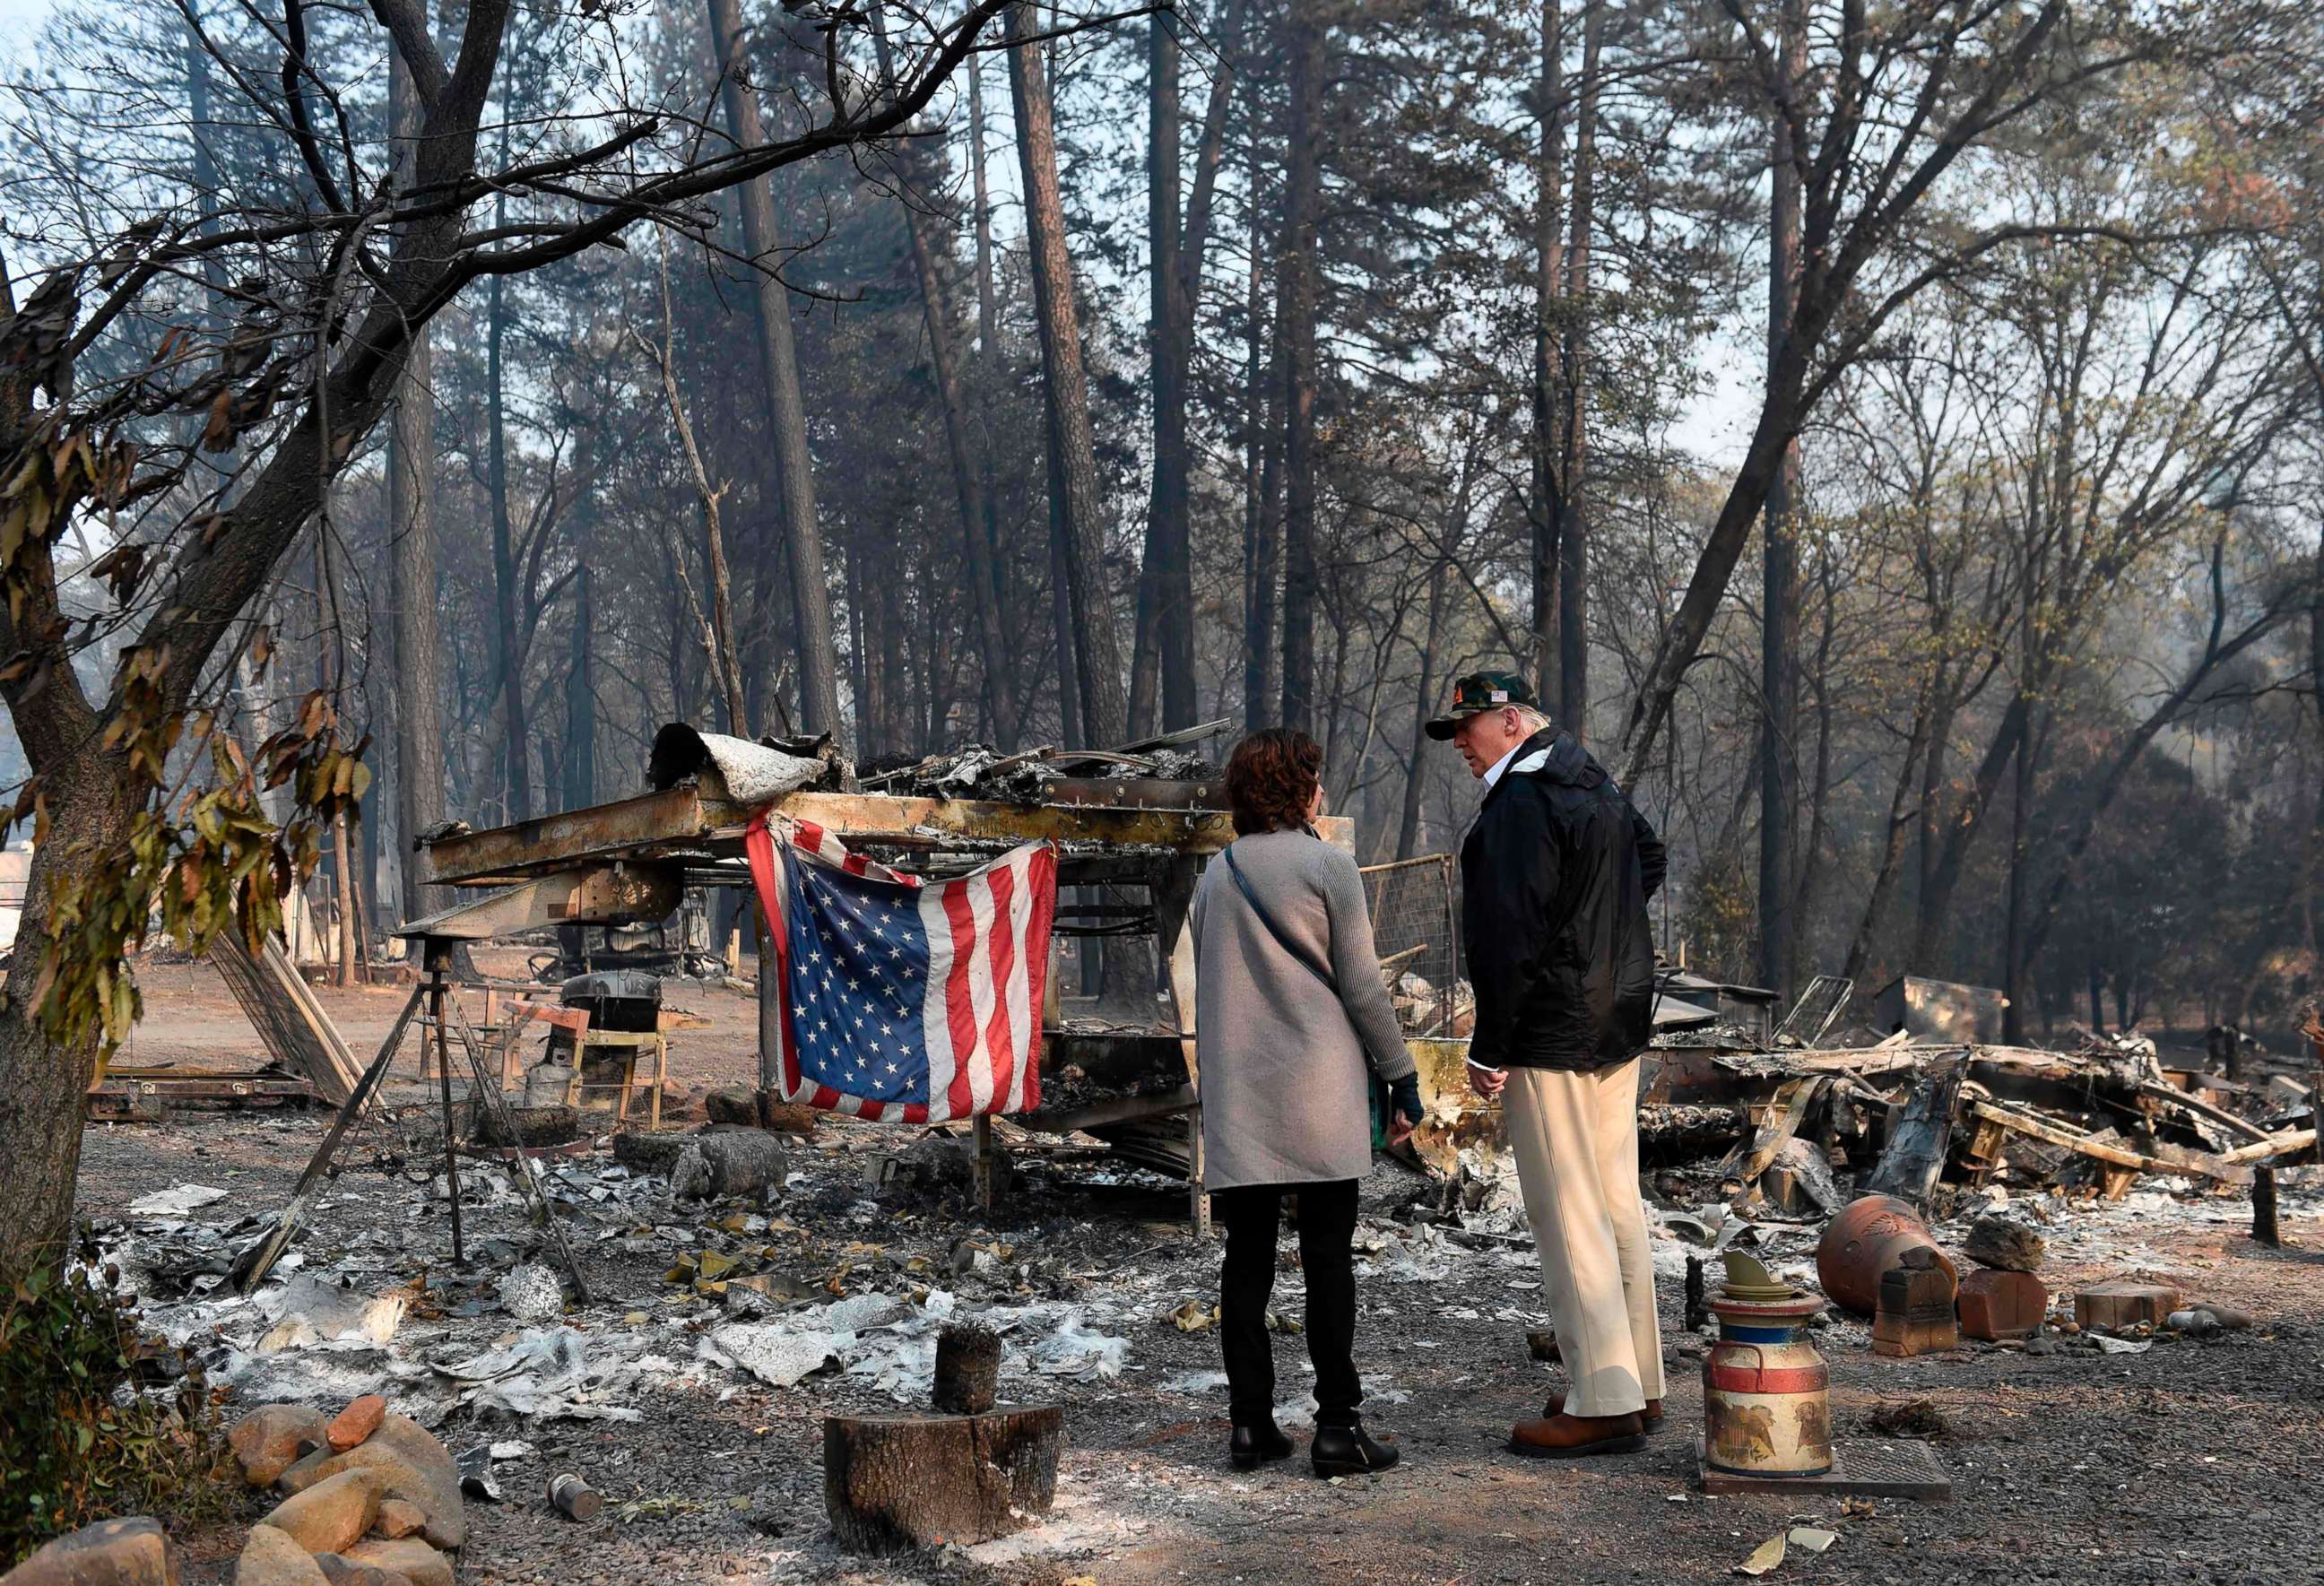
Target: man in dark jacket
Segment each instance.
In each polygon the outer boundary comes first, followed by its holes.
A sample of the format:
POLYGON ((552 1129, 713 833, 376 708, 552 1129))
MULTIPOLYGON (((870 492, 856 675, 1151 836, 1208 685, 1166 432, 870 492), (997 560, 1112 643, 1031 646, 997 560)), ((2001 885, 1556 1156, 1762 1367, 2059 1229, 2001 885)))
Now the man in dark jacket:
POLYGON ((1635 1450, 1662 1416, 1661 1348, 1637 1163, 1638 1055, 1651 1033, 1654 964, 1647 905, 1667 866, 1664 845, 1599 762, 1541 714, 1522 678, 1483 672, 1459 679, 1449 712, 1426 724, 1431 737, 1452 740, 1487 791, 1462 850, 1463 945, 1477 1010, 1469 1074, 1480 1096, 1505 1096, 1505 1118, 1570 1388, 1536 1419, 1517 1424, 1508 1446, 1521 1454, 1571 1457, 1635 1450))

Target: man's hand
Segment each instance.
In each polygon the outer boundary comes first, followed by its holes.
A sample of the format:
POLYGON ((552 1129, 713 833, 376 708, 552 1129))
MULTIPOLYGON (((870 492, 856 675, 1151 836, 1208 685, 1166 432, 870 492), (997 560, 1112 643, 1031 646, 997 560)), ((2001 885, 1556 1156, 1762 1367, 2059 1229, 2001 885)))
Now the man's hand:
POLYGON ((1468 1079, 1472 1092, 1483 1100, 1491 1101, 1499 1097, 1507 1083, 1507 1074, 1505 1071, 1487 1067, 1472 1062, 1467 1067, 1468 1079))

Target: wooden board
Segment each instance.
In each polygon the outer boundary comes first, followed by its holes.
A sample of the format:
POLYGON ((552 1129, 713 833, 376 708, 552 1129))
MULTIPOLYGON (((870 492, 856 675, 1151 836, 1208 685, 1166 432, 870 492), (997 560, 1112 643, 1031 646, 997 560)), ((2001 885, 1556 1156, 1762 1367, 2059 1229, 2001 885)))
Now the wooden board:
MULTIPOLYGON (((1142 850, 1157 856, 1214 854, 1234 838, 1230 817, 1223 809, 1089 802, 1102 793, 1076 791, 1074 798, 1033 805, 869 794, 804 792, 787 795, 770 807, 776 815, 817 824, 851 844, 893 848, 1000 850, 1028 841, 1055 841, 1069 853, 1142 850)), ((743 830, 757 811, 684 783, 667 790, 492 829, 450 835, 423 846, 417 859, 422 881, 429 884, 503 884, 593 860, 702 859, 739 854, 743 830)), ((1327 816, 1318 825, 1326 841, 1351 849, 1353 825, 1344 817, 1327 816)), ((1124 799, 1150 798, 1137 781, 1118 783, 1124 799)))
POLYGON ((318 1000, 275 939, 268 936, 262 954, 254 958, 235 934, 226 930, 215 937, 210 958, 275 1063, 286 1071, 311 1081, 317 1095, 331 1105, 344 1104, 360 1080, 364 1071, 318 1000))

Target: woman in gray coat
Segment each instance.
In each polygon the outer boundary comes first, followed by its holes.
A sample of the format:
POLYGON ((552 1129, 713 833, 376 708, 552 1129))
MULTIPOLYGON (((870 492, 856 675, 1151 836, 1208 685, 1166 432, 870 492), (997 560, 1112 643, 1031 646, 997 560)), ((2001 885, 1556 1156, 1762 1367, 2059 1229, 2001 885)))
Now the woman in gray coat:
POLYGON ((1380 974, 1360 875, 1351 856, 1317 838, 1312 823, 1323 813, 1322 751, 1305 733, 1272 728, 1245 738, 1232 752, 1224 784, 1239 838, 1206 869, 1192 905, 1198 983, 1196 1022, 1206 1180, 1224 1235, 1220 1332, 1230 1389, 1231 1460, 1240 1469, 1292 1454, 1293 1445, 1273 1423, 1274 1371, 1265 1312, 1273 1284, 1280 1199, 1294 1193, 1308 1303, 1304 1328, 1316 1376, 1317 1419, 1310 1462, 1319 1476, 1379 1471, 1397 1462, 1397 1449, 1367 1436, 1359 1419, 1361 1388, 1352 1360, 1355 1297, 1351 1247, 1359 1181, 1371 1166, 1370 1072, 1393 1087, 1392 1142, 1406 1137, 1421 1116, 1416 1074, 1380 974))

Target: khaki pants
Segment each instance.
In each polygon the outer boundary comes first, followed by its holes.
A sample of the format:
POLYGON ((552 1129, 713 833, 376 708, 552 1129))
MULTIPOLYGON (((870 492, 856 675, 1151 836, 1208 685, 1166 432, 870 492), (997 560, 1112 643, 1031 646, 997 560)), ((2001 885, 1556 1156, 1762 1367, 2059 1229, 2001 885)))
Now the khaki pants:
POLYGON ((1635 1060, 1587 1074, 1511 1067, 1504 1096, 1505 1120, 1541 1263, 1545 1289, 1570 1385, 1564 1410, 1578 1416, 1606 1416, 1635 1412, 1665 1392, 1651 1255, 1638 1184, 1637 1103, 1640 1064, 1635 1060))

